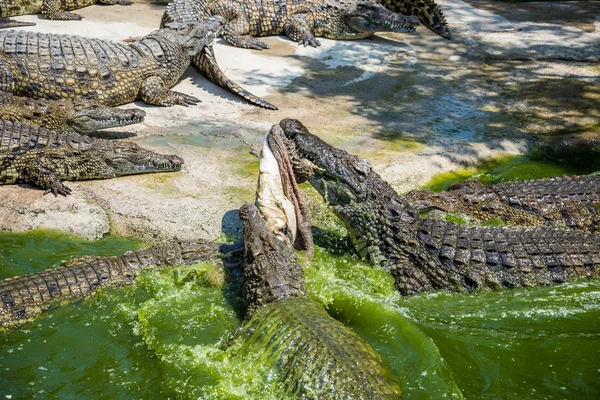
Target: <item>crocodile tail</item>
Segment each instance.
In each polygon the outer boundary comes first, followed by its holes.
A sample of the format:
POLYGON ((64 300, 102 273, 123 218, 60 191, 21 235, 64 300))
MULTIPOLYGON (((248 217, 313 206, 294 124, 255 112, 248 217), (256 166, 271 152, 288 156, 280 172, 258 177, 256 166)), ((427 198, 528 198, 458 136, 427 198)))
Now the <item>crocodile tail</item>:
POLYGON ((277 107, 247 91, 227 77, 221 70, 217 63, 212 46, 206 46, 202 52, 192 58, 192 65, 204 76, 219 86, 228 90, 242 97, 251 103, 261 107, 274 110, 278 109, 277 107))
POLYGON ((379 3, 389 10, 407 15, 416 15, 422 23, 435 33, 447 39, 451 39, 451 33, 444 16, 437 3, 433 0, 373 0, 378 3, 379 3))
POLYGON ((16 21, 11 19, 5 18, 0 18, 0 29, 12 28, 19 27, 29 26, 33 26, 37 25, 35 23, 27 22, 16 21))

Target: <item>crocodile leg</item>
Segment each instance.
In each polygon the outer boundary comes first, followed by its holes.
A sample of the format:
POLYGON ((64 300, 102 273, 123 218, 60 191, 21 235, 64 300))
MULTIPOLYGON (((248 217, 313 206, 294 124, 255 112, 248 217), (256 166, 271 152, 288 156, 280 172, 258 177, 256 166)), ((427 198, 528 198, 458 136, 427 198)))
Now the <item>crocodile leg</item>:
POLYGON ((21 154, 17 154, 7 161, 7 166, 3 166, 3 171, 0 177, 0 183, 32 183, 46 190, 46 194, 52 192, 55 196, 59 195, 68 196, 72 190, 63 184, 62 180, 108 179, 116 177, 115 171, 109 167, 105 161, 98 157, 84 152, 80 154, 63 154, 64 150, 60 148, 52 150, 45 148, 31 150, 21 154))
POLYGON ((250 23, 250 18, 244 13, 238 10, 239 5, 237 4, 226 2, 222 2, 217 5, 218 10, 213 11, 214 15, 220 15, 226 18, 228 22, 222 36, 225 40, 234 46, 243 48, 261 50, 270 48, 269 45, 249 35, 251 30, 250 23))
POLYGON ((24 182, 30 182, 46 190, 44 194, 51 193, 56 197, 59 195, 66 196, 71 194, 71 189, 65 185, 61 181, 47 164, 44 163, 45 159, 41 158, 37 160, 32 160, 32 162, 19 170, 20 179, 24 182))
POLYGON ((320 42, 315 37, 312 30, 314 25, 314 22, 309 14, 299 14, 287 19, 284 25, 284 32, 289 38, 305 46, 320 47, 320 42))
POLYGON ((195 105, 200 102, 200 100, 192 96, 170 90, 169 86, 158 76, 152 76, 145 79, 140 90, 139 97, 147 103, 155 105, 164 106, 181 105, 186 106, 191 105, 195 105))
POLYGON ((0 170, 0 184, 27 183, 33 183, 50 192, 56 196, 59 194, 65 196, 71 193, 71 189, 64 185, 54 172, 57 166, 55 163, 50 161, 39 154, 34 149, 30 152, 21 154, 11 154, 6 156, 0 170))
POLYGON ((48 19, 55 20, 80 20, 84 18, 78 14, 66 12, 61 10, 62 6, 61 0, 44 0, 42 6, 41 10, 41 14, 48 19))
POLYGON ((227 90, 242 97, 251 103, 268 109, 277 110, 277 107, 245 90, 226 76, 222 71, 216 61, 213 49, 214 48, 206 46, 202 52, 192 58, 192 65, 197 69, 199 73, 206 77, 214 83, 227 90))
POLYGON ((35 23, 25 22, 18 21, 6 18, 0 18, 0 29, 13 28, 17 27, 30 26, 35 26, 35 23))

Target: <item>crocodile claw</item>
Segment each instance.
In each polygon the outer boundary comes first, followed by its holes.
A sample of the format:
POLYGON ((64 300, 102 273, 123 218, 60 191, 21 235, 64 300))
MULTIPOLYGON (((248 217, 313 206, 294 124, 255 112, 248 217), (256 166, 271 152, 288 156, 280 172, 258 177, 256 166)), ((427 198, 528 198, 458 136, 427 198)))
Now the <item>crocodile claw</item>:
POLYGON ((315 38, 306 38, 298 42, 306 47, 307 46, 315 47, 315 48, 320 46, 321 45, 319 41, 315 38))
POLYGON ((178 105, 186 106, 186 107, 190 105, 196 105, 201 102, 201 100, 193 96, 182 93, 176 92, 174 92, 173 100, 173 104, 178 105))
POLYGON ((49 19, 58 20, 69 20, 71 21, 80 20, 84 19, 82 18, 84 17, 78 14, 65 12, 62 12, 52 17, 49 17, 49 19))
POLYGON ((56 197, 59 195, 65 196, 65 197, 70 194, 71 194, 72 190, 61 182, 59 181, 55 181, 52 186, 52 187, 48 188, 44 193, 44 195, 51 193, 56 197))
POLYGON ((246 46, 246 48, 253 49, 257 50, 270 49, 270 47, 267 43, 257 40, 251 40, 253 41, 249 41, 245 44, 246 46))

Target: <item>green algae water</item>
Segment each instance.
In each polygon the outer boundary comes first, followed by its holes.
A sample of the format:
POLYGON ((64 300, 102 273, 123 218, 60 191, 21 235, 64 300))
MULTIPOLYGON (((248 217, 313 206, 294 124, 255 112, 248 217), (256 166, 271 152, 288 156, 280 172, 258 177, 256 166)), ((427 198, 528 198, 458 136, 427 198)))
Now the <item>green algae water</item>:
MULTIPOLYGON (((347 325, 379 352, 398 378, 407 399, 470 398, 600 398, 600 282, 582 282, 542 288, 512 290, 496 293, 462 294, 433 293, 404 299, 394 290, 392 279, 387 273, 351 257, 344 241, 331 234, 327 240, 317 236, 319 244, 314 260, 300 259, 306 271, 308 289, 313 299, 326 307, 330 315, 347 325)), ((84 301, 57 308, 19 330, 0 332, 0 398, 155 399, 282 399, 284 395, 273 381, 273 374, 253 359, 234 356, 226 349, 232 334, 239 326, 240 299, 236 296, 240 272, 224 270, 217 263, 205 262, 200 264, 144 273, 130 287, 104 290, 84 301)), ((6 276, 8 268, 21 268, 28 273, 54 266, 66 259, 83 254, 113 255, 139 247, 140 243, 121 239, 106 239, 100 242, 81 242, 56 234, 37 232, 23 235, 1 234, 0 268, 6 276)))
POLYGON ((520 155, 514 156, 510 155, 484 160, 470 168, 461 169, 439 174, 433 177, 423 188, 433 191, 443 191, 448 189, 452 184, 463 181, 468 179, 481 181, 487 184, 492 184, 501 182, 540 179, 568 175, 577 175, 595 173, 597 168, 593 165, 573 165, 565 164, 563 165, 551 163, 543 160, 538 160, 526 155, 520 155))

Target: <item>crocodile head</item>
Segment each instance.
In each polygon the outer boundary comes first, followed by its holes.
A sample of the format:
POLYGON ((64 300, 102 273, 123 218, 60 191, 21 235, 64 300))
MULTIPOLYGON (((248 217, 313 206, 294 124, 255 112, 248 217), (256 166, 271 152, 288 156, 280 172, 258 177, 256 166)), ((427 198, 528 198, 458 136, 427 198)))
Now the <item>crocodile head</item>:
POLYGON ((181 158, 175 155, 163 155, 142 148, 134 143, 120 140, 118 141, 108 140, 99 153, 106 164, 113 172, 117 176, 157 172, 164 172, 179 171, 184 162, 181 158))
POLYGON ((367 37, 377 32, 392 32, 401 33, 414 32, 420 23, 418 18, 414 16, 408 16, 388 10, 381 5, 371 1, 360 1, 354 8, 347 10, 340 10, 336 13, 332 14, 326 27, 324 27, 324 36, 333 39, 357 39, 367 37))
POLYGON ((350 154, 343 150, 333 147, 308 131, 306 127, 299 121, 294 119, 284 119, 280 123, 286 138, 286 145, 292 160, 294 171, 299 182, 308 180, 331 205, 342 205, 361 200, 366 197, 371 171, 371 166, 370 162, 358 156, 350 154))
POLYGON ((75 131, 81 133, 93 132, 98 130, 128 125, 142 122, 147 114, 143 110, 135 108, 131 109, 122 109, 98 105, 92 105, 79 109, 73 110, 72 114, 67 119, 68 125, 75 131))
POLYGON ((173 23, 166 25, 167 28, 178 30, 179 33, 183 35, 183 44, 181 48, 191 56, 199 54, 206 46, 212 46, 217 37, 222 33, 226 19, 220 16, 214 16, 203 21, 193 24, 181 24, 173 23))
POLYGON ((397 194, 389 184, 373 171, 369 162, 362 158, 331 146, 316 136, 311 134, 303 124, 293 119, 284 119, 280 123, 286 138, 286 144, 297 180, 308 180, 327 202, 333 211, 342 221, 348 230, 350 238, 359 254, 374 263, 389 268, 399 259, 415 253, 414 246, 421 220, 418 210, 411 206, 406 198, 397 194))
POLYGON ((250 318, 257 310, 263 306, 285 298, 305 295, 305 283, 303 271, 297 262, 294 251, 274 234, 269 228, 255 205, 247 203, 239 211, 239 216, 242 221, 245 247, 244 266, 244 295, 247 307, 246 314, 246 319, 250 318))

